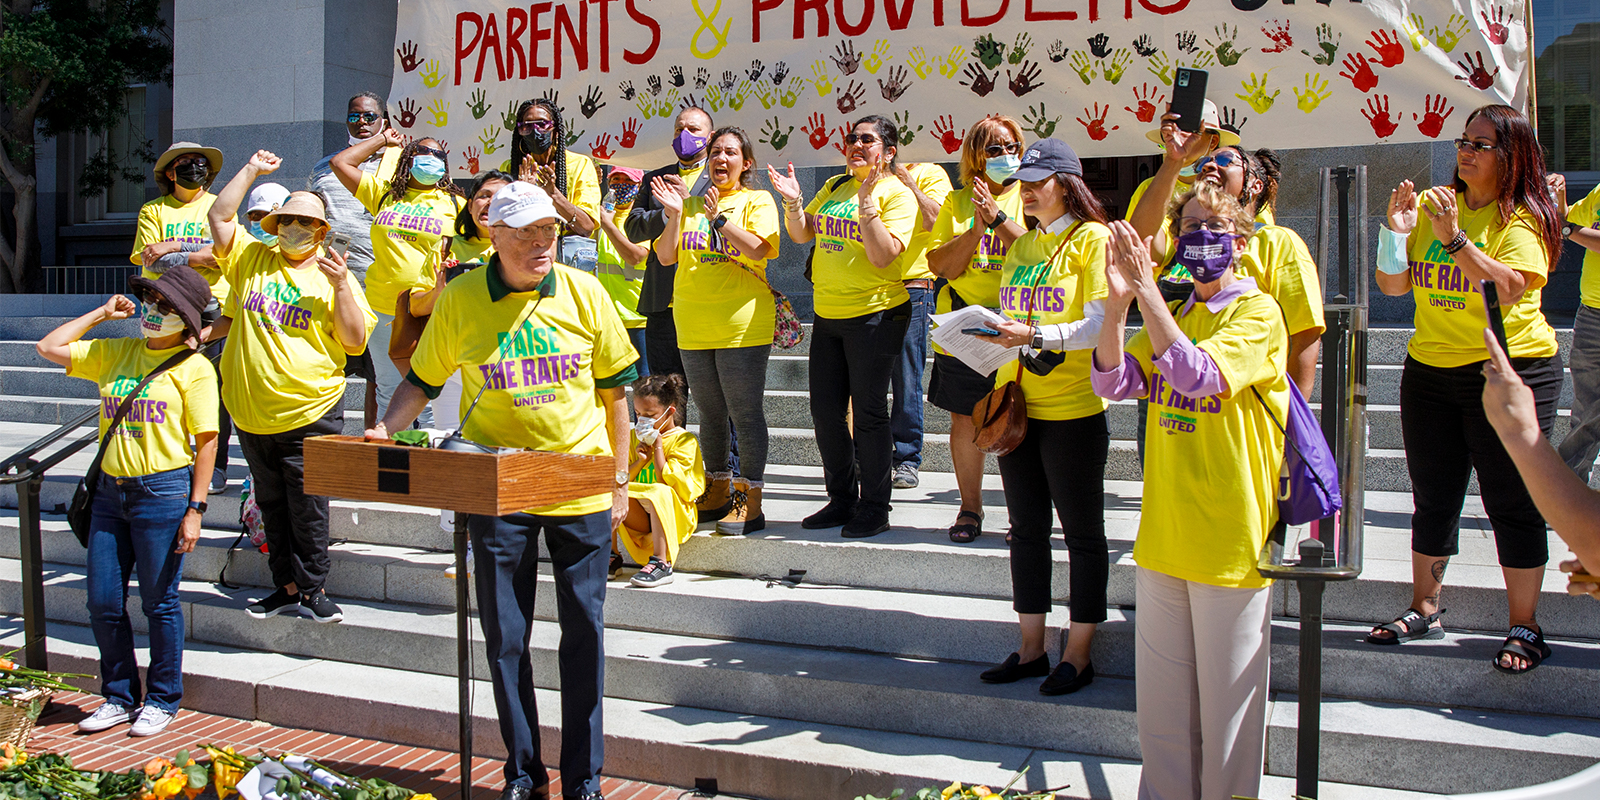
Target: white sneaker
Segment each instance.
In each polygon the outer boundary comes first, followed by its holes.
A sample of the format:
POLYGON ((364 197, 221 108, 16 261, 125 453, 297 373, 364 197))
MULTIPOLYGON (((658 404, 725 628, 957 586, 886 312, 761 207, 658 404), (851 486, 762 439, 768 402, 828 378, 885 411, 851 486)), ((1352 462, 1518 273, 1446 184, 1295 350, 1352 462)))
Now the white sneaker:
POLYGON ((142 709, 130 729, 129 736, 140 737, 154 735, 160 733, 174 720, 176 715, 176 711, 169 711, 146 704, 142 709))
POLYGON ((78 723, 77 728, 80 732, 91 733, 102 731, 133 720, 138 710, 125 708, 115 703, 108 701, 100 705, 93 714, 78 723))

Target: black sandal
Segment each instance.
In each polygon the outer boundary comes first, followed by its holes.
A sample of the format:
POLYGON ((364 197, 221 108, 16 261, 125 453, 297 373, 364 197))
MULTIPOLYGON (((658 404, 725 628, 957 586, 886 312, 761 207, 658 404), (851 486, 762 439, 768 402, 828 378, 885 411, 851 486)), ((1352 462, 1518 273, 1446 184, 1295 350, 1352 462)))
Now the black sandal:
POLYGON ((963 509, 958 512, 957 521, 948 530, 949 539, 954 543, 964 544, 974 542, 981 534, 982 514, 963 509), (967 517, 975 521, 970 523, 961 521, 967 517))
POLYGON ((1495 655, 1493 665, 1496 670, 1506 674, 1518 675, 1531 671, 1552 655, 1551 647, 1546 643, 1541 631, 1534 630, 1522 625, 1512 627, 1502 647, 1495 655), (1524 669, 1502 666, 1500 660, 1505 654, 1525 658, 1530 664, 1524 669))
POLYGON ((1428 639, 1441 639, 1445 634, 1442 625, 1434 626, 1446 609, 1441 609, 1433 614, 1425 616, 1416 610, 1409 608, 1392 622, 1377 626, 1364 638, 1367 643, 1381 646, 1394 645, 1409 641, 1428 639), (1379 631, 1386 631, 1393 635, 1386 637, 1376 636, 1379 631))

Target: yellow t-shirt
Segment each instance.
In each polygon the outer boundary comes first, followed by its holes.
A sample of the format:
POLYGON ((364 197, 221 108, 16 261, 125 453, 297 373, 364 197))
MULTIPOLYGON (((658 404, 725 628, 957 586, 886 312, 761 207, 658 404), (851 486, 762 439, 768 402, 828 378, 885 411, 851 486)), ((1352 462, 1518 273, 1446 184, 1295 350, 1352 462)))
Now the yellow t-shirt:
POLYGON ((1326 330, 1322 297, 1321 280, 1315 263, 1301 237, 1291 229, 1274 225, 1260 225, 1248 241, 1246 248, 1236 264, 1236 275, 1254 278, 1258 287, 1278 302, 1285 316, 1288 333, 1292 335, 1311 330, 1319 334, 1326 330))
MULTIPOLYGON (((1585 249, 1580 282, 1580 299, 1583 304, 1592 308, 1600 308, 1600 254, 1592 250, 1585 249)), ((1582 200, 1569 209, 1566 217, 1567 221, 1575 225, 1600 229, 1600 186, 1598 186, 1582 200)))
MULTIPOLYGON (((1151 256, 1160 272, 1171 266, 1175 250, 1168 227, 1164 221, 1155 234, 1151 250, 1151 256)), ((1125 218, 1131 220, 1132 213, 1153 181, 1153 176, 1141 182, 1133 194, 1128 204, 1125 218)), ((1255 219, 1258 225, 1275 225, 1275 216, 1271 207, 1263 207, 1258 209, 1255 219)), ((1168 200, 1168 206, 1193 187, 1193 181, 1180 179, 1176 184, 1172 193, 1168 200)), ((1193 281, 1187 269, 1182 267, 1174 267, 1175 274, 1164 276, 1168 279, 1185 283, 1193 281)))
MULTIPOLYGON (((430 386, 441 386, 460 369, 463 383, 462 412, 490 381, 463 432, 465 438, 490 445, 589 455, 612 455, 606 412, 596 392, 596 379, 611 378, 629 367, 638 357, 601 284, 591 275, 557 264, 543 285, 551 294, 542 296, 540 291, 513 292, 500 280, 498 259, 483 268, 473 270, 446 285, 410 363, 414 377, 430 386), (539 305, 519 331, 513 328, 535 302, 539 305)), ((610 493, 601 493, 527 511, 532 514, 566 516, 592 513, 610 508, 610 493)))
POLYGON ((679 348, 690 350, 716 349, 770 345, 774 336, 775 312, 773 297, 765 279, 767 260, 778 256, 779 234, 776 206, 767 191, 740 189, 721 196, 719 209, 729 222, 767 242, 772 249, 766 259, 757 260, 744 255, 727 237, 720 238, 720 249, 711 250, 710 225, 701 197, 686 198, 680 226, 672 306, 677 327, 679 348))
POLYGON ((400 157, 401 148, 388 148, 376 173, 363 173, 355 196, 373 217, 371 236, 374 258, 366 276, 365 298, 373 311, 393 316, 400 293, 426 291, 433 286, 433 275, 440 258, 440 238, 452 234, 456 216, 465 201, 436 186, 425 189, 408 188, 400 201, 392 201, 387 194, 400 157))
POLYGON ((1281 310, 1269 296, 1252 288, 1216 312, 1196 298, 1185 314, 1181 301, 1171 305, 1182 333, 1215 361, 1230 388, 1226 393, 1196 400, 1177 393, 1152 366, 1152 349, 1146 328, 1135 334, 1126 347, 1149 376, 1150 396, 1144 469, 1146 490, 1133 556, 1139 566, 1190 581, 1233 588, 1259 588, 1271 584, 1255 570, 1260 549, 1277 518, 1276 491, 1284 450, 1284 438, 1251 387, 1259 391, 1280 423, 1288 418, 1287 339, 1281 310))
POLYGON ((484 238, 455 236, 452 240, 451 253, 460 265, 471 263, 485 264, 495 251, 491 239, 484 238))
MULTIPOLYGON (((999 292, 1000 309, 1008 318, 1032 324, 1063 324, 1083 320, 1085 304, 1108 297, 1105 267, 1110 228, 1092 220, 1071 226, 1057 236, 1038 229, 1026 233, 1013 244, 1004 261, 999 292)), ((1071 420, 1104 412, 1107 402, 1094 393, 1089 378, 1092 349, 1064 350, 1064 361, 1043 377, 1030 372, 1020 377, 1030 419, 1071 420)), ((1020 360, 999 368, 995 375, 995 386, 1018 379, 1022 368, 1020 360)))
MULTIPOLYGON (((952 293, 958 293, 966 304, 998 308, 1001 268, 1009 247, 998 234, 991 231, 984 234, 967 268, 958 277, 949 280, 936 297, 935 313, 946 313, 953 309, 952 293)), ((935 223, 928 249, 932 250, 944 245, 968 232, 975 223, 976 213, 972 204, 972 188, 964 188, 947 194, 935 223)), ((1022 202, 1019 183, 1014 183, 995 199, 998 205, 1009 219, 1022 220, 1022 202)), ((934 344, 934 352, 949 355, 944 349, 934 344)))
MULTIPOLYGON (((1408 345, 1408 354, 1430 367, 1451 368, 1485 361, 1488 357, 1482 332, 1489 323, 1480 288, 1455 267, 1454 259, 1434 235, 1427 214, 1419 214, 1418 224, 1409 236, 1407 250, 1415 309, 1414 316, 1416 331, 1408 345)), ((1509 224, 1500 225, 1498 206, 1494 202, 1476 211, 1468 208, 1463 194, 1456 194, 1460 228, 1483 254, 1521 273, 1527 278, 1527 289, 1514 306, 1502 297, 1501 308, 1511 358, 1536 358, 1554 356, 1558 350, 1555 333, 1542 314, 1541 293, 1549 268, 1546 250, 1526 209, 1519 208, 1509 224)))
MULTIPOLYGON (((133 264, 143 266, 141 254, 144 247, 150 244, 168 241, 176 241, 184 243, 212 244, 211 233, 207 214, 217 198, 214 194, 203 191, 186 205, 170 194, 150 201, 143 205, 138 213, 136 236, 130 259, 133 264)), ((226 301, 229 286, 219 269, 197 268, 197 272, 205 278, 211 287, 213 296, 220 302, 226 301)), ((140 271, 145 278, 156 279, 156 275, 145 269, 140 271)), ((241 230, 242 235, 249 237, 248 232, 241 230)))
MULTIPOLYGON (((571 203, 584 211, 598 224, 599 209, 603 194, 595 164, 590 157, 568 150, 564 150, 567 179, 566 196, 571 203)), ((500 170, 513 175, 520 174, 509 159, 501 163, 500 170)), ((596 228, 595 236, 604 235, 596 228)), ((640 191, 649 191, 648 187, 642 187, 640 191)))
POLYGON ((344 369, 347 355, 359 355, 377 322, 352 272, 345 277, 365 321, 363 340, 352 347, 342 346, 335 334, 334 285, 312 261, 296 269, 276 249, 249 237, 236 237, 231 251, 218 261, 234 286, 223 312, 233 320, 223 355, 223 398, 236 424, 244 431, 262 435, 279 433, 305 426, 322 417, 341 400, 345 388, 344 369))
MULTIPOLYGON (((815 313, 823 318, 844 319, 867 315, 909 302, 897 260, 881 270, 868 260, 859 227, 857 192, 861 182, 855 178, 841 179, 830 176, 805 210, 812 218, 816 230, 812 264, 814 289, 813 300, 815 313)), ((918 206, 912 193, 895 177, 879 179, 871 197, 878 207, 881 221, 897 241, 908 243, 917 220, 918 206)))
MULTIPOLYGON (((603 229, 596 234, 597 254, 597 269, 596 276, 604 287, 625 327, 629 329, 643 328, 647 319, 637 311, 644 276, 649 258, 632 267, 625 265, 621 253, 603 229)), ((626 218, 626 209, 618 208, 617 217, 626 218)))
MULTIPOLYGON (((131 406, 106 451, 101 468, 113 477, 138 477, 180 468, 194 463, 192 435, 219 431, 217 372, 204 357, 195 354, 154 378, 131 406)), ((149 350, 144 339, 116 338, 72 342, 67 375, 90 380, 98 384, 100 401, 99 428, 102 439, 123 400, 147 374, 185 347, 149 350)))
MULTIPOLYGON (((899 260, 903 280, 934 279, 933 275, 928 265, 927 252, 935 245, 933 229, 923 229, 920 206, 911 238, 899 260)), ((907 166, 907 170, 921 192, 942 206, 953 187, 946 171, 935 163, 912 163, 907 166)))

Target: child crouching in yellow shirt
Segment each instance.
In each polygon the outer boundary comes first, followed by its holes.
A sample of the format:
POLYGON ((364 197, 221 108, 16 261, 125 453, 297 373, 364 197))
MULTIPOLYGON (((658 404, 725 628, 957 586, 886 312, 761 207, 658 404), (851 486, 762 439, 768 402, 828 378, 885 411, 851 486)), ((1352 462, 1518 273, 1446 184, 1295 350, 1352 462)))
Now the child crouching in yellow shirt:
MULTIPOLYGON (((678 547, 691 536, 697 523, 696 500, 705 490, 705 475, 698 439, 684 428, 686 386, 681 375, 670 374, 645 377, 633 384, 633 405, 638 419, 630 439, 634 455, 630 464, 629 511, 616 535, 636 562, 646 564, 631 580, 632 585, 647 588, 671 583, 678 547)), ((613 573, 620 568, 621 554, 613 555, 613 573)))

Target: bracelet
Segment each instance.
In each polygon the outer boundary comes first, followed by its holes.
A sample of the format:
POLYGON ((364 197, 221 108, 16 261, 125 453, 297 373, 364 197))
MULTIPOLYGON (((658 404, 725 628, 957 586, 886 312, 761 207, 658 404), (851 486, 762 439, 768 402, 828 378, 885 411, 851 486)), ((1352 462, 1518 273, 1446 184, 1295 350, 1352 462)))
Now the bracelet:
POLYGON ((1452 255, 1464 248, 1470 242, 1465 233, 1458 230, 1457 233, 1450 243, 1444 245, 1445 252, 1452 255))

